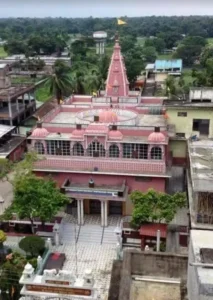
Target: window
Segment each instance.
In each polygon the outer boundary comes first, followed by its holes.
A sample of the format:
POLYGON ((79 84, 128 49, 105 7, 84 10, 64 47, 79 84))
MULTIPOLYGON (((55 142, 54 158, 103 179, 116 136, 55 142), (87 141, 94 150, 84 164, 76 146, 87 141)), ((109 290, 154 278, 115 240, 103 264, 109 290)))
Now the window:
POLYGON ((210 121, 207 119, 193 119, 193 124, 192 129, 193 131, 197 131, 201 134, 204 135, 208 135, 209 133, 209 125, 210 121))
POLYGON ((68 141, 47 141, 47 153, 51 155, 62 155, 69 156, 70 154, 70 142, 68 141))
POLYGON ((73 147, 73 155, 76 156, 84 156, 84 150, 83 146, 79 143, 76 143, 73 147))
POLYGON ((35 151, 39 154, 44 154, 45 153, 44 146, 42 142, 35 142, 34 147, 35 151))
POLYGON ((148 159, 148 145, 146 144, 123 144, 123 157, 126 158, 144 159, 148 159))
POLYGON ((160 147, 153 147, 151 150, 151 159, 155 159, 158 160, 162 159, 162 151, 160 147))
POLYGON ((185 133, 176 133, 176 136, 181 138, 185 138, 185 133))
POLYGON ((105 157, 105 150, 102 144, 101 144, 97 141, 95 141, 91 143, 88 148, 87 151, 88 156, 97 157, 105 157))
POLYGON ((114 144, 110 146, 109 149, 109 157, 119 157, 119 147, 115 144, 114 144))
POLYGON ((179 117, 187 117, 187 112, 178 112, 177 115, 179 117))

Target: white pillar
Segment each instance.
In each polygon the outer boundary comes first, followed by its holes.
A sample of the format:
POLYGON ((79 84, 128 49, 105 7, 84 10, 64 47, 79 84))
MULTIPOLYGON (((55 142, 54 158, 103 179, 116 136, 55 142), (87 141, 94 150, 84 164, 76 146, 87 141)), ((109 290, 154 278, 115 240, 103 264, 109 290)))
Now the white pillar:
POLYGON ((160 234, 161 236, 160 230, 157 230, 157 244, 156 249, 158 253, 160 250, 160 234))
POLYGON ((104 224, 104 218, 105 220, 104 213, 104 201, 101 201, 101 225, 103 228, 104 224))
POLYGON ((17 111, 19 111, 19 107, 18 98, 16 98, 16 107, 17 111))
POLYGON ((10 125, 12 126, 13 125, 12 116, 12 112, 11 103, 9 99, 8 105, 9 111, 10 125))
POLYGON ((104 224, 106 228, 108 225, 108 201, 105 201, 104 204, 105 207, 104 208, 105 221, 104 224))
POLYGON ((99 54, 100 49, 100 45, 98 41, 96 44, 96 54, 99 54))
POLYGON ((82 200, 77 200, 77 215, 78 225, 81 225, 81 205, 80 201, 82 200))
POLYGON ((81 205, 81 225, 84 225, 84 200, 82 200, 84 199, 80 200, 80 205, 81 203, 80 207, 81 205))

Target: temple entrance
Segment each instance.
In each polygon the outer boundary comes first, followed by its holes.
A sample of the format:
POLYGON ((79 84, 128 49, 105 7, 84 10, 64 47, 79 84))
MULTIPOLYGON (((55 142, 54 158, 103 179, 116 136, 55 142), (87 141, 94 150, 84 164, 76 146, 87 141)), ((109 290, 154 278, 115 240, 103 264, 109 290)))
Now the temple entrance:
POLYGON ((122 205, 123 207, 122 203, 124 202, 118 201, 109 201, 109 215, 122 215, 122 205))
POLYGON ((89 203, 90 207, 90 214, 101 214, 101 202, 98 200, 90 200, 90 205, 89 203))

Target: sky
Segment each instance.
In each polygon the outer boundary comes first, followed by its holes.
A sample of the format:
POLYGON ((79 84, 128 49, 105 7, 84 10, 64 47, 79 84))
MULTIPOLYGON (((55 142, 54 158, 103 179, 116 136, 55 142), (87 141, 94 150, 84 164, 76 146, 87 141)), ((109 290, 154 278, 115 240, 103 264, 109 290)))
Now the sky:
POLYGON ((138 16, 163 15, 213 15, 213 0, 139 0, 0 0, 0 17, 68 17, 72 18, 79 17, 112 17, 127 16, 131 17, 138 16))

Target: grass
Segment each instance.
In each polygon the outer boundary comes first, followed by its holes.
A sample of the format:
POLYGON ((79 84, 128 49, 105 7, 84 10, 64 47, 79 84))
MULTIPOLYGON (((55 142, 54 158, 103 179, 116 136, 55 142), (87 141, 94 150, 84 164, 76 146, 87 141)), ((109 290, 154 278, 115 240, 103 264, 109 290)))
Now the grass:
POLYGON ((0 46, 0 57, 3 58, 8 56, 7 51, 6 53, 3 46, 0 46))
POLYGON ((169 54, 158 54, 157 59, 163 59, 161 60, 166 59, 172 59, 173 57, 172 58, 173 54, 171 53, 169 54))
POLYGON ((35 96, 36 96, 36 100, 41 102, 45 102, 49 100, 53 95, 49 92, 49 87, 47 85, 43 85, 36 89, 35 96))
POLYGON ((213 38, 209 38, 207 39, 208 43, 208 44, 213 45, 213 38))
POLYGON ((147 37, 137 37, 137 41, 138 45, 143 46, 144 46, 144 45, 146 38, 147 37))

